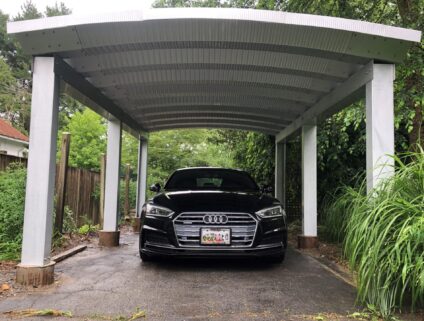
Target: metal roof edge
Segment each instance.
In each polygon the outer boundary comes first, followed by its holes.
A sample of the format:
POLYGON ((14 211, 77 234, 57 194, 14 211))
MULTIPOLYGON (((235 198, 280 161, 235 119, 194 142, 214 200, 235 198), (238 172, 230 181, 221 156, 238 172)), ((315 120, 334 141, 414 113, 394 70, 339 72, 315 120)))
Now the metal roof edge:
POLYGON ((82 25, 93 24, 162 20, 195 19, 216 20, 240 20, 292 25, 303 27, 325 28, 365 34, 382 37, 402 40, 410 42, 421 42, 422 32, 417 30, 403 28, 363 21, 334 17, 276 11, 249 9, 219 8, 164 8, 160 9, 153 9, 134 11, 118 12, 84 16, 82 15, 71 15, 29 20, 12 22, 7 22, 7 33, 14 34, 59 28, 73 27, 82 25))

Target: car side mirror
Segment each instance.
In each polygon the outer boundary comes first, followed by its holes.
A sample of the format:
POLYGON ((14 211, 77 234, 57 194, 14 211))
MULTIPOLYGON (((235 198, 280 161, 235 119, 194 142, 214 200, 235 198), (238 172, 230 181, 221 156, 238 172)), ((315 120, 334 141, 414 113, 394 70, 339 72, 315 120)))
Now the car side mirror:
POLYGON ((155 184, 150 186, 150 191, 154 192, 159 193, 161 189, 161 185, 158 183, 155 184))
POLYGON ((273 194, 273 187, 268 185, 264 185, 266 186, 262 186, 261 191, 264 194, 273 194))

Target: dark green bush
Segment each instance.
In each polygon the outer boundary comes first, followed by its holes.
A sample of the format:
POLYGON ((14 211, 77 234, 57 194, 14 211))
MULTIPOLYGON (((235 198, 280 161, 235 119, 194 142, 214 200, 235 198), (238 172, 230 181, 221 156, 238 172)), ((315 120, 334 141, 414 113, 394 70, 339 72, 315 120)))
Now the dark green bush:
POLYGON ((25 190, 26 180, 26 170, 21 164, 13 164, 5 171, 0 173, 0 260, 10 260, 19 259, 21 248, 23 224, 24 212, 25 190))
MULTIPOLYGON (((130 180, 129 185, 129 200, 130 210, 135 208, 136 204, 137 183, 136 181, 130 180)), ((124 212, 125 206, 125 180, 121 180, 120 185, 119 202, 120 200, 120 212, 123 216, 124 212)))
POLYGON ((358 196, 358 188, 353 188, 349 186, 344 186, 335 191, 335 196, 328 195, 325 200, 322 208, 321 223, 323 230, 322 237, 331 242, 337 243, 341 243, 345 240, 347 222, 349 221, 353 206, 355 205, 355 200, 359 199, 358 196))
POLYGON ((333 240, 344 241, 344 253, 348 260, 351 268, 358 272, 358 298, 361 303, 366 303, 378 309, 384 318, 389 319, 394 310, 403 307, 407 302, 413 308, 424 305, 424 153, 422 149, 417 153, 409 154, 403 159, 396 158, 396 175, 377 186, 369 195, 365 191, 365 185, 364 181, 357 189, 345 188, 339 197, 328 208, 323 221, 326 230, 333 240))

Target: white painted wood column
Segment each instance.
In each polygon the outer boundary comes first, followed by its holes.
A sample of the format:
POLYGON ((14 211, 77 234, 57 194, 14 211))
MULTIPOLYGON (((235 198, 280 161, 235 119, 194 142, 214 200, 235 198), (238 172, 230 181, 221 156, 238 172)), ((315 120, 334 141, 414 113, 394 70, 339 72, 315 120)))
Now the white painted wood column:
POLYGON ((148 146, 148 141, 144 139, 140 139, 139 142, 138 170, 137 181, 137 189, 136 212, 136 217, 138 218, 140 217, 141 209, 146 200, 147 182, 147 168, 148 146))
POLYGON ((121 121, 117 120, 108 120, 107 140, 106 170, 105 175, 105 193, 104 216, 104 222, 103 231, 110 232, 117 231, 118 227, 119 204, 120 169, 122 126, 121 121))
POLYGON ((303 236, 310 237, 317 237, 317 125, 304 125, 302 128, 302 211, 303 215, 302 222, 302 228, 303 236))
POLYGON ((52 237, 54 192, 56 163, 56 150, 58 118, 59 81, 54 72, 54 57, 35 57, 33 67, 33 78, 29 151, 26 190, 23 236, 21 266, 36 266, 40 267, 49 263, 52 237))
POLYGON ((382 180, 394 174, 394 159, 389 155, 394 155, 394 108, 393 83, 395 76, 395 66, 391 64, 373 64, 373 79, 366 86, 366 161, 367 183, 367 188, 368 194, 382 180))
POLYGON ((276 143, 275 148, 275 196, 281 203, 285 208, 286 204, 286 143, 276 143))

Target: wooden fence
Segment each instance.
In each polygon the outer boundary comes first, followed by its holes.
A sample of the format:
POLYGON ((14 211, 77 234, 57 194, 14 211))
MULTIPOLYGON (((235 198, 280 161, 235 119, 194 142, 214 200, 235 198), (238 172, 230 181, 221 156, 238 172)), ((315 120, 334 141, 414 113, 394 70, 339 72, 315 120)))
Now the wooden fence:
MULTIPOLYGON (((67 172, 67 178, 65 203, 72 211, 74 215, 74 219, 78 226, 85 224, 87 217, 93 224, 99 224, 99 198, 95 196, 99 187, 100 181, 100 174, 97 172, 83 169, 68 167, 67 172)), ((27 159, 8 155, 0 154, 0 171, 4 171, 10 164, 18 162, 27 165, 27 159)), ((56 166, 56 173, 58 169, 56 166)))
POLYGON ((27 159, 26 158, 22 158, 5 154, 0 154, 0 171, 4 171, 11 163, 21 163, 25 165, 26 167, 27 163, 27 159))
MULTIPOLYGON (((80 226, 86 223, 87 219, 89 219, 91 223, 98 224, 99 222, 99 198, 95 197, 96 189, 99 189, 100 179, 100 173, 84 169, 68 167, 67 172, 67 180, 66 189, 65 204, 71 209, 74 214, 74 219, 78 226, 80 226)), ((55 170, 58 171, 58 165, 55 170)), ((57 180, 58 175, 56 175, 57 180)))

